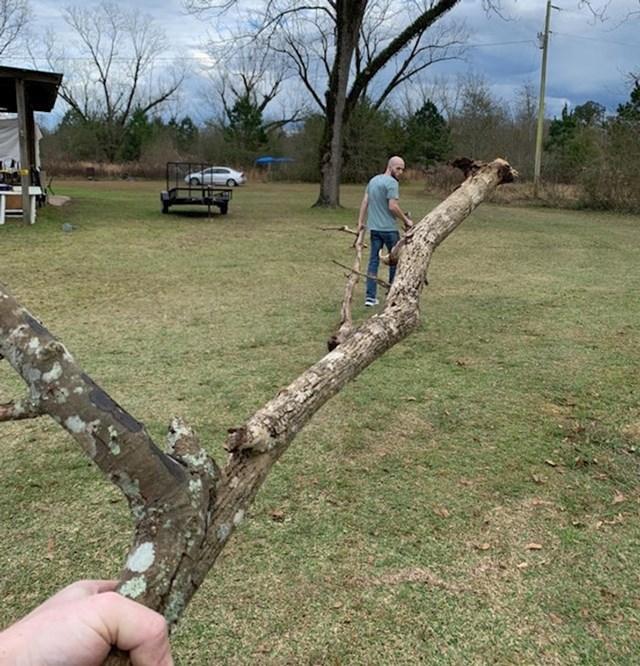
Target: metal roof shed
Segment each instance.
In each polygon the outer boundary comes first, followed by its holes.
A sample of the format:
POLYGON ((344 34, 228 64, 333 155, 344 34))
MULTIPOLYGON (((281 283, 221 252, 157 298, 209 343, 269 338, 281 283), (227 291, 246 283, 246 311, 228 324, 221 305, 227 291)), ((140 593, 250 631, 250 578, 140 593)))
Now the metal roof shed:
POLYGON ((27 177, 21 178, 23 220, 33 220, 31 207, 35 205, 33 198, 29 194, 29 187, 33 185, 33 174, 36 167, 36 137, 34 112, 49 112, 53 109, 62 79, 62 74, 8 67, 0 67, 0 111, 18 114, 20 146, 20 167, 22 172, 27 172, 27 177))

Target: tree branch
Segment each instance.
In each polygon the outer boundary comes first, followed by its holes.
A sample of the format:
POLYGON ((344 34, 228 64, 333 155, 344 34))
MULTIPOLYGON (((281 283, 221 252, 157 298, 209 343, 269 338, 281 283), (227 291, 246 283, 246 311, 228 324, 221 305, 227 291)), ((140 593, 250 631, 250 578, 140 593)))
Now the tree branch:
POLYGON ((39 410, 35 409, 28 398, 24 400, 14 401, 0 405, 0 422, 3 422, 15 420, 22 420, 40 417, 42 414, 39 410))
POLYGON ((460 0, 439 0, 435 3, 431 3, 428 10, 420 14, 413 23, 408 26, 400 33, 379 53, 368 63, 364 70, 358 73, 349 93, 349 105, 354 107, 362 92, 389 61, 402 50, 405 46, 453 8, 460 0))
MULTIPOLYGON (((463 162, 471 176, 445 201, 423 218, 394 248, 399 266, 383 309, 353 331, 350 312, 343 316, 345 326, 334 348, 239 427, 229 431, 225 447, 230 456, 221 472, 200 445, 191 427, 177 419, 171 420, 166 454, 159 449, 141 424, 114 401, 84 371, 61 343, 19 304, 7 289, 0 285, 0 352, 27 384, 32 409, 48 415, 65 428, 108 478, 122 490, 130 504, 135 537, 120 578, 120 592, 164 613, 170 626, 175 623, 235 530, 273 466, 305 424, 335 394, 397 342, 409 335, 419 324, 419 299, 433 251, 500 183, 512 181, 516 174, 506 162, 499 159, 489 164, 463 162)), ((127 664, 125 655, 111 655, 109 664, 127 664)), ((354 293, 347 287, 345 303, 354 293)), ((359 262, 358 249, 354 266, 359 262)))

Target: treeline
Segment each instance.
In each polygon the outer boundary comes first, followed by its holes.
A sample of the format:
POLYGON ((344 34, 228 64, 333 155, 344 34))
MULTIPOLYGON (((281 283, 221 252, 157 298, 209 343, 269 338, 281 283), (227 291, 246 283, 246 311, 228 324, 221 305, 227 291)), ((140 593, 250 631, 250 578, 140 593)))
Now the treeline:
MULTIPOLYGON (((317 182, 319 177, 318 150, 322 138, 323 118, 312 113, 293 123, 283 124, 266 119, 249 94, 231 105, 222 119, 198 125, 188 116, 164 119, 137 111, 125 126, 111 125, 103 120, 89 121, 70 110, 55 129, 46 131, 41 146, 43 165, 51 174, 80 176, 86 165, 136 177, 162 178, 167 161, 188 161, 226 164, 250 172, 259 156, 286 156, 295 160, 268 171, 268 178, 317 182)), ((343 156, 342 182, 363 182, 382 168, 390 154, 401 154, 414 172, 429 174, 430 181, 446 178, 444 165, 454 156, 463 155, 482 160, 504 157, 519 171, 524 182, 533 178, 537 121, 537 100, 530 86, 525 86, 512 104, 494 98, 482 81, 471 76, 457 92, 455 105, 431 91, 416 103, 405 101, 395 110, 376 108, 365 99, 360 103, 346 129, 343 156)), ((575 203, 593 208, 640 211, 640 86, 636 83, 626 104, 620 105, 614 115, 607 115, 603 106, 593 100, 561 113, 561 117, 546 121, 541 175, 543 187, 571 186, 575 203)))

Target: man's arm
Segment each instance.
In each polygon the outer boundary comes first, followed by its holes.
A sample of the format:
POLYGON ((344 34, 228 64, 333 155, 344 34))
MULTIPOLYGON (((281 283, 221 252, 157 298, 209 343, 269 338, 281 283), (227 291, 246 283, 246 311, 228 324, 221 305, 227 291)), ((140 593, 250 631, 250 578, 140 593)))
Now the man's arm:
POLYGON ((389 211, 399 220, 403 223, 405 227, 413 227, 413 222, 410 218, 405 215, 400 206, 397 199, 392 198, 388 200, 389 206, 389 211))
POLYGON ((361 230, 365 228, 366 224, 366 215, 368 208, 368 194, 366 191, 360 205, 358 219, 358 229, 361 230))

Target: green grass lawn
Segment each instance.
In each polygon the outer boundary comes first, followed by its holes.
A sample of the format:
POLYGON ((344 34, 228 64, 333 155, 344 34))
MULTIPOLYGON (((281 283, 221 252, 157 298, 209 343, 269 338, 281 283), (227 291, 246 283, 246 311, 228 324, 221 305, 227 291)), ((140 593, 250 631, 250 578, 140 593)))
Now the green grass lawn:
MULTIPOLYGON (((386 354, 320 411, 279 462, 243 523, 188 609, 173 638, 177 664, 193 666, 263 664, 381 666, 405 664, 636 665, 640 658, 640 534, 639 273, 640 217, 485 204, 436 251, 422 299, 420 330, 386 354)), ((160 182, 58 182, 55 193, 73 197, 65 208, 42 208, 33 227, 12 221, 0 229, 0 279, 68 348, 94 379, 162 441, 171 416, 182 416, 195 426, 208 450, 223 464, 226 429, 237 426, 323 354, 339 315, 346 277, 334 261, 352 263, 352 237, 321 228, 355 224, 362 187, 343 187, 341 211, 312 210, 316 186, 254 183, 235 191, 228 215, 160 211, 160 182)), ((58 588, 78 578, 116 576, 128 548, 131 527, 126 504, 63 430, 49 420, 1 424, 0 626, 10 623, 58 588)), ((402 203, 418 220, 436 204, 417 183, 402 186, 402 203)), ((20 380, 6 363, 0 365, 0 403, 24 394, 20 380)), ((359 321, 368 316, 361 282, 353 314, 359 321)))

